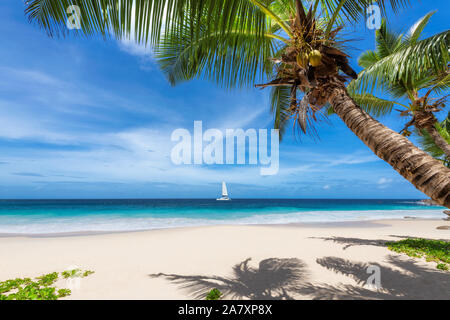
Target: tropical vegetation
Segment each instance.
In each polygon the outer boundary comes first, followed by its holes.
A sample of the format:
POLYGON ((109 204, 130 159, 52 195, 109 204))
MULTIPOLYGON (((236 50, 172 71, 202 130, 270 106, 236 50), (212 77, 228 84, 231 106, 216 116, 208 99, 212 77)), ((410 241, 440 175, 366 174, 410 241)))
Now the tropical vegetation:
MULTIPOLYGON (((383 115, 393 112, 395 107, 402 117, 407 117, 408 121, 401 133, 405 136, 409 136, 414 132, 409 130, 412 125, 421 135, 423 131, 427 138, 431 138, 436 146, 450 159, 450 145, 440 133, 438 128, 439 124, 435 115, 446 107, 447 94, 450 84, 448 45, 450 31, 446 31, 423 40, 420 39, 423 32, 435 12, 431 12, 415 23, 406 34, 399 34, 389 29, 385 19, 382 24, 381 29, 376 31, 376 50, 370 50, 364 53, 359 59, 359 65, 364 68, 357 80, 352 82, 348 88, 353 99, 365 110, 375 116, 383 115), (392 70, 388 68, 392 63, 392 58, 399 52, 404 52, 411 48, 424 45, 433 49, 436 59, 440 59, 439 64, 444 68, 413 68, 406 65, 398 65, 397 68, 405 68, 408 72, 401 72, 401 76, 391 77, 392 70), (374 89, 380 90, 389 97, 382 99, 372 94, 374 89), (403 99, 407 99, 408 103, 403 103, 403 99)), ((422 54, 421 50, 407 53, 416 60, 420 60, 422 54)))
POLYGON ((386 244, 390 250, 399 253, 404 253, 411 257, 420 258, 425 257, 427 262, 433 261, 437 263, 436 268, 443 270, 448 270, 450 265, 450 242, 441 240, 419 239, 411 239, 413 238, 395 242, 389 242, 386 244))
POLYGON ((12 279, 0 282, 0 300, 55 300, 66 297, 71 295, 71 289, 56 289, 55 284, 61 277, 65 279, 76 277, 86 277, 94 273, 93 271, 82 271, 78 269, 65 271, 60 274, 57 272, 43 275, 34 279, 28 278, 20 278, 12 279))
MULTIPOLYGON (((100 0, 90 2, 70 0, 30 0, 26 6, 26 14, 31 22, 35 23, 53 37, 64 36, 70 33, 66 26, 68 5, 79 5, 80 30, 75 30, 74 34, 89 36, 99 34, 106 38, 113 37, 120 39, 133 37, 138 43, 154 46, 159 64, 172 84, 197 78, 208 79, 228 88, 253 86, 257 81, 267 82, 257 87, 272 87, 272 108, 275 114, 275 126, 283 130, 292 118, 302 133, 315 132, 311 125, 324 113, 325 106, 330 105, 334 111, 344 122, 372 151, 389 164, 415 186, 440 204, 450 207, 450 170, 440 162, 416 147, 405 137, 389 129, 377 121, 355 103, 346 90, 347 80, 357 77, 349 65, 344 42, 340 37, 340 30, 348 24, 365 17, 365 9, 372 4, 372 0, 316 0, 308 2, 297 0, 100 0)), ((398 51, 384 66, 390 70, 391 77, 400 78, 410 69, 430 69, 437 73, 444 68, 440 55, 448 54, 448 41, 445 50, 419 42, 413 46, 398 51)), ((402 0, 378 0, 378 4, 385 13, 388 3, 396 10, 410 2, 402 0)))
MULTIPOLYGON (((422 130, 417 133, 419 142, 421 148, 427 152, 435 158, 441 161, 448 167, 450 167, 450 159, 444 152, 435 142, 435 141, 431 136, 426 130, 422 130)), ((442 122, 435 125, 437 131, 448 144, 450 144, 450 112, 446 119, 442 122)))
POLYGON ((223 294, 216 288, 207 293, 206 300, 220 300, 222 298, 223 294))

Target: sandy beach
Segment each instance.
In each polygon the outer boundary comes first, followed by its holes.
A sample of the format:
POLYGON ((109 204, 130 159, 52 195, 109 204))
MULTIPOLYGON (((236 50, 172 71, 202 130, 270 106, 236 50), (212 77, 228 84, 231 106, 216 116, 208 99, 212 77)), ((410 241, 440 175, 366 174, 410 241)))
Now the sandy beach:
MULTIPOLYGON (((263 226, 215 226, 109 234, 34 236, 30 237, 5 235, 0 236, 0 280, 22 277, 34 277, 46 273, 67 270, 75 266, 85 270, 94 270, 95 274, 80 280, 69 299, 200 299, 209 289, 218 288, 230 299, 394 299, 400 298, 415 299, 450 299, 450 273, 436 269, 436 263, 413 258, 391 252, 383 245, 386 240, 399 240, 406 237, 417 237, 435 239, 450 239, 450 230, 437 230, 441 226, 450 226, 449 222, 438 220, 389 220, 385 221, 345 223, 263 226), (382 289, 377 291, 365 285, 369 275, 366 269, 372 264, 380 267, 382 289)), ((60 280, 58 287, 67 287, 67 280, 60 280)))

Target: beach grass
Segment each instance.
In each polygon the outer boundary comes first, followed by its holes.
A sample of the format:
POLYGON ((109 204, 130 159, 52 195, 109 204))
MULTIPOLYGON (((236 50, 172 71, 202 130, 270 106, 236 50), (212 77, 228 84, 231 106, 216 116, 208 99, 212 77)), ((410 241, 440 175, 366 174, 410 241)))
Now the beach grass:
POLYGON ((18 278, 0 282, 0 300, 56 300, 71 295, 71 290, 66 288, 58 289, 55 286, 56 281, 61 277, 65 279, 72 277, 86 277, 95 272, 91 271, 82 271, 76 268, 75 270, 65 271, 60 274, 57 272, 49 273, 33 279, 29 278, 18 278))
POLYGON ((420 258, 425 258, 428 263, 432 261, 437 263, 437 268, 443 270, 449 270, 450 260, 450 242, 441 240, 419 239, 407 239, 399 241, 387 243, 389 250, 399 253, 404 253, 411 257, 420 258))
POLYGON ((220 300, 223 295, 218 289, 213 289, 207 294, 206 299, 207 300, 220 300))

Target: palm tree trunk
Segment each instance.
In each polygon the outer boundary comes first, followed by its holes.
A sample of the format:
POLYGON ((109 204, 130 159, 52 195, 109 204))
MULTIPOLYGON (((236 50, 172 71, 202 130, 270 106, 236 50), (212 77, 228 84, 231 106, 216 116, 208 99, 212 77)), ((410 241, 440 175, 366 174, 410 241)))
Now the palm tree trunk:
POLYGON ((430 135, 435 143, 445 154, 448 160, 449 159, 450 161, 450 146, 447 142, 441 135, 435 127, 427 127, 426 130, 430 135))
POLYGON ((450 169, 446 168, 441 162, 433 158, 425 152, 419 149, 406 138, 381 124, 364 111, 351 99, 343 85, 336 85, 330 90, 331 94, 329 101, 337 114, 354 133, 379 157, 388 163, 405 178, 413 184, 418 189, 438 203, 450 209, 450 169))

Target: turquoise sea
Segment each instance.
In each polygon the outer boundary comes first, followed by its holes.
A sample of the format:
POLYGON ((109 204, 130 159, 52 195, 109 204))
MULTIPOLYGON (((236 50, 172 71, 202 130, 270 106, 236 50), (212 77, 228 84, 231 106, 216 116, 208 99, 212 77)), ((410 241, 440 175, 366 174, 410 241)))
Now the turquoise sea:
POLYGON ((296 200, 257 199, 235 200, 228 202, 220 202, 213 200, 173 200, 153 200, 0 200, 0 234, 8 233, 21 234, 40 234, 74 232, 100 232, 133 231, 191 226, 231 224, 277 224, 323 222, 362 221, 381 219, 402 219, 406 216, 421 218, 443 218, 443 208, 422 205, 418 200, 296 200))

